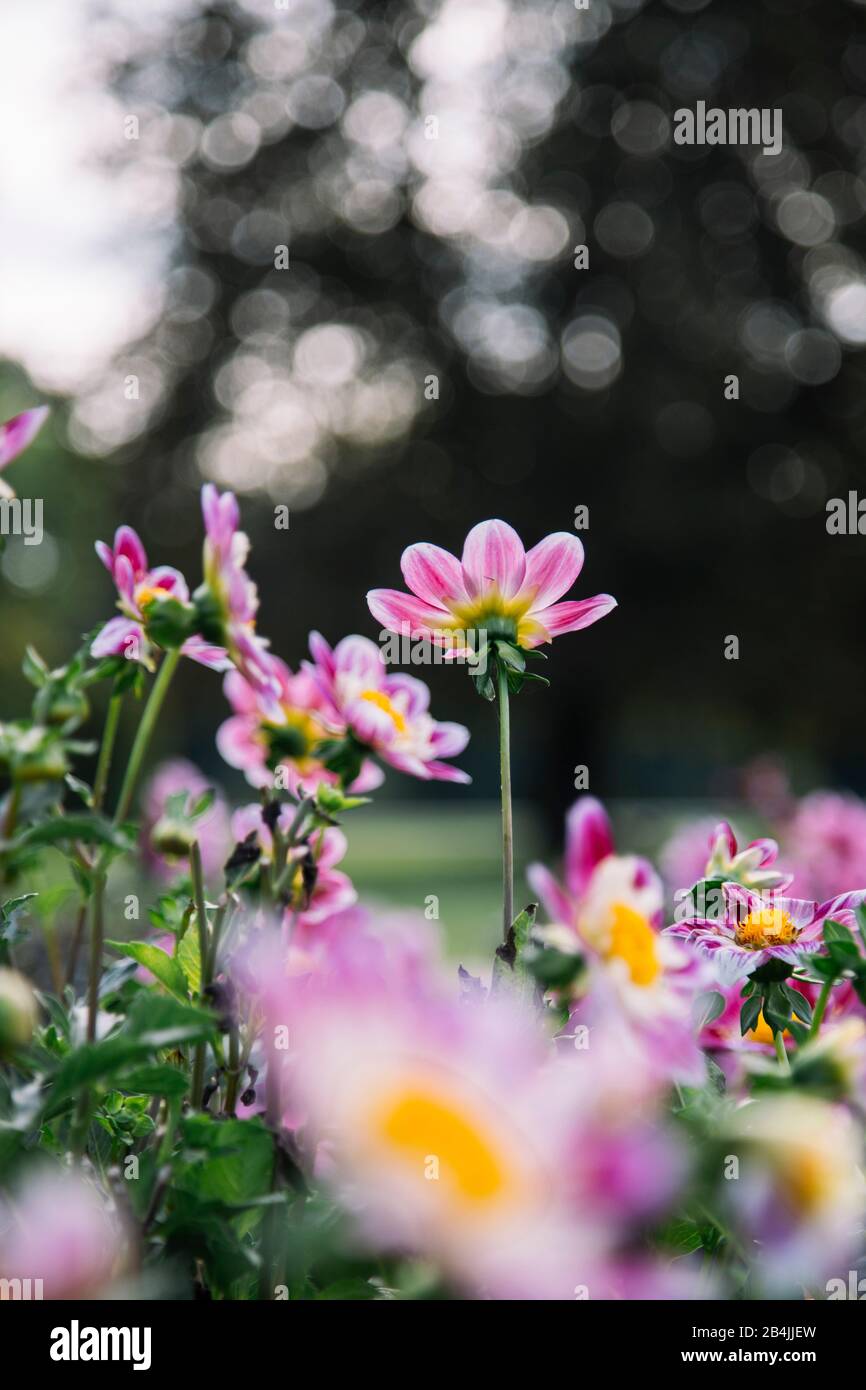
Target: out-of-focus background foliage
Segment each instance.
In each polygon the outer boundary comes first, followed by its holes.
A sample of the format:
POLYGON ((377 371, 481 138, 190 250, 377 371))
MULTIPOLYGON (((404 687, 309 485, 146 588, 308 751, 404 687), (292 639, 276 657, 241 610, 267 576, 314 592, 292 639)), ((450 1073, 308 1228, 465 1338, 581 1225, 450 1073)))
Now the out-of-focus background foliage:
MULTIPOLYGON (((19 494, 44 497, 46 540, 36 548, 11 540, 2 560, 1 714, 18 713, 27 691, 18 670, 25 639, 59 663, 82 632, 112 612, 113 592, 91 546, 123 520, 138 527, 154 560, 179 566, 196 583, 200 537, 197 489, 206 477, 240 493, 262 600, 260 628, 294 667, 310 630, 377 633, 363 598, 368 587, 398 585, 402 547, 425 538, 456 550, 473 522, 499 514, 531 543, 590 508, 580 595, 610 590, 621 607, 599 626, 553 645, 550 690, 525 692, 514 711, 515 773, 525 856, 555 846, 578 764, 588 765, 592 792, 623 807, 649 807, 635 834, 650 849, 677 807, 735 802, 744 766, 768 750, 786 762, 800 788, 822 782, 866 790, 863 717, 865 570, 863 537, 827 535, 825 503, 861 485, 866 427, 866 264, 866 4, 851 0, 573 0, 402 0, 372 5, 313 0, 32 1, 0 12, 3 207, 0 270, 0 409, 4 418, 43 398, 56 402, 50 427, 9 475, 19 494), (783 110, 784 151, 675 146, 673 111, 697 103, 783 110), (291 507, 289 531, 274 529, 276 505, 291 507), (725 400, 724 378, 739 376, 740 400, 725 400), (574 269, 574 247, 587 244, 590 269, 574 269), (726 636, 740 638, 740 660, 724 659, 726 636)), ((374 808, 356 818, 349 867, 362 888, 399 902, 434 893, 459 944, 496 929, 495 717, 459 670, 428 670, 436 715, 469 723, 471 790, 389 779, 374 808)), ((189 665, 169 706, 160 747, 192 758, 239 799, 243 784, 219 764, 212 737, 226 711, 218 679, 189 665)))

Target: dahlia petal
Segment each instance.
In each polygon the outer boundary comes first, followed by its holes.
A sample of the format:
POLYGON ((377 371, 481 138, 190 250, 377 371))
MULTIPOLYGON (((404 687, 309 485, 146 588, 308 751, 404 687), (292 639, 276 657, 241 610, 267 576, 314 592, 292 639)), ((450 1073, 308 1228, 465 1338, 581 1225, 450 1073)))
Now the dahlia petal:
POLYGON ((114 556, 111 547, 101 540, 97 540, 94 544, 95 551, 106 569, 113 578, 114 560, 114 556))
POLYGON ((389 589, 376 589, 368 592, 367 601, 371 614, 387 630, 418 639, 426 637, 443 645, 447 638, 447 630, 455 625, 456 620, 443 609, 425 602, 416 596, 389 589))
MULTIPOLYGON (((591 625, 608 614, 617 606, 617 602, 611 595, 600 594, 588 599, 558 603, 544 609, 531 611, 528 617, 538 623, 548 635, 540 640, 550 640, 565 633, 581 630, 591 625)), ((532 641, 531 646, 539 645, 538 641, 532 641)))
POLYGON ((158 566, 145 575, 144 583, 148 587, 161 590, 182 602, 187 602, 189 598, 189 591, 184 577, 179 570, 170 566, 158 566))
POLYGON ((411 720, 424 713, 429 709, 430 695, 429 687, 418 678, 402 673, 388 674, 383 684, 384 691, 390 697, 394 698, 399 707, 411 720))
POLYGON ((371 759, 365 759, 358 777, 347 787, 350 793, 360 795, 375 790, 382 785, 385 779, 383 770, 371 759))
POLYGON ((724 915, 726 920, 734 923, 745 920, 748 916, 766 909, 770 904, 759 895, 736 883, 727 882, 722 885, 722 890, 724 901, 724 915))
POLYGON ((244 771, 252 767, 264 765, 264 749, 257 735, 258 725, 254 718, 239 714, 231 716, 219 726, 216 736, 217 749, 225 762, 231 767, 244 771))
POLYGON ((0 426, 0 469, 4 468, 26 449, 38 432, 47 416, 49 408, 44 405, 20 413, 0 426))
POLYGON ((396 726, 391 715, 371 700, 358 699, 349 702, 345 708, 345 716, 353 732, 360 742, 376 748, 381 748, 393 741, 396 733, 396 726))
POLYGON ((258 713, 258 705, 255 691, 236 669, 230 669, 226 675, 223 685, 223 692, 228 702, 236 715, 254 715, 258 713))
POLYGON ((431 735, 430 742, 431 747, 439 757, 454 757, 463 752, 469 742, 470 734, 468 729, 459 723, 444 721, 437 723, 431 735))
POLYGON ((539 899, 552 923, 572 925, 574 918, 574 907, 568 895, 547 867, 540 863, 532 863, 527 870, 527 878, 533 893, 539 899))
POLYGON ((114 562, 114 580, 121 598, 127 605, 137 613, 139 612, 135 599, 135 576, 131 562, 126 554, 115 555, 114 562))
POLYGON ((333 650, 321 633, 317 631, 312 631, 309 636, 309 648, 314 661, 324 675, 333 678, 335 671, 335 666, 333 650))
POLYGON ((737 841, 730 823, 723 820, 717 824, 711 837, 710 844, 711 856, 726 856, 729 860, 737 853, 737 841))
POLYGON ((415 755, 397 752, 386 747, 379 749, 380 754, 391 767, 423 780, 431 780, 430 765, 415 755))
POLYGON ((824 902, 816 910, 815 916, 822 920, 826 917, 834 917, 841 912, 852 912, 866 901, 866 889, 844 893, 824 902))
POLYGON ((751 842, 749 849, 755 849, 760 851, 761 856, 759 860, 760 867, 765 867, 775 862, 778 856, 779 849, 778 844, 773 838, 764 837, 751 842))
POLYGON ((466 538, 461 561, 464 583, 470 598, 474 598, 494 589, 506 600, 514 597, 523 585, 526 569, 526 555, 522 541, 514 529, 502 520, 489 520, 474 526, 466 538))
POLYGON ((762 964, 766 963, 762 958, 767 954, 762 951, 745 952, 734 948, 720 949, 708 941, 698 940, 695 943, 698 949, 709 961, 720 984, 726 987, 733 985, 747 977, 762 964))
POLYGON ((566 819, 565 880, 570 893, 577 897, 584 892, 591 876, 598 863, 613 852, 614 846, 612 831, 609 819, 601 803, 595 797, 583 796, 571 808, 566 819))
POLYGON ((534 609, 545 608, 552 604, 571 588, 579 575, 584 561, 584 548, 579 538, 573 534, 558 532, 547 536, 527 553, 525 577, 521 592, 530 602, 530 607, 534 609))
POLYGON ((116 530, 114 541, 114 557, 116 562, 118 557, 123 556, 129 561, 134 576, 137 580, 147 571, 148 565, 145 548, 137 532, 131 526, 123 525, 116 530))
POLYGON ((384 676, 384 665, 380 648, 368 638, 357 635, 351 635, 341 640, 334 650, 335 663, 337 672, 347 674, 376 689, 381 686, 384 676))
POLYGON ((320 870, 331 869, 344 858, 348 850, 348 842, 345 833, 337 827, 333 827, 326 830, 321 838, 317 854, 316 861, 320 870))
POLYGON ((217 645, 209 643, 198 634, 192 636, 183 644, 181 651, 184 656, 209 669, 219 672, 227 672, 231 667, 231 661, 225 649, 217 645))
POLYGON ((440 547, 430 543, 419 543, 406 548, 401 559, 401 570, 408 588, 422 601, 435 607, 447 609, 454 603, 467 603, 468 597, 460 562, 454 555, 440 547))
POLYGON ((427 775, 430 779, 467 785, 472 783, 471 776, 461 769, 437 759, 426 762, 427 775))
POLYGON ((144 639, 143 629, 140 624, 121 615, 109 620, 99 632, 91 645, 90 654, 97 659, 119 655, 127 655, 136 642, 142 650, 144 639))
POLYGON ((299 913, 300 921, 312 925, 320 923, 337 913, 353 906, 357 901, 357 891, 347 875, 339 871, 331 871, 326 880, 318 885, 310 905, 299 913))

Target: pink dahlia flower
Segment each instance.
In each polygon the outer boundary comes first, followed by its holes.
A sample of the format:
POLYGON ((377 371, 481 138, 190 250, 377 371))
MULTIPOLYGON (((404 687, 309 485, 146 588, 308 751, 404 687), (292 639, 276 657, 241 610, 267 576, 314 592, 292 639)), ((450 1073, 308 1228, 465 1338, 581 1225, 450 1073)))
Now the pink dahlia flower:
POLYGON ((245 569, 250 547, 248 537, 239 528, 240 514, 236 497, 230 492, 219 494, 213 484, 204 484, 201 496, 205 533, 203 560, 204 584, 215 609, 215 617, 232 662, 262 699, 268 701, 279 718, 279 679, 267 641, 255 632, 255 622, 259 603, 257 587, 245 569))
MULTIPOLYGON (((248 782, 255 787, 273 786, 277 769, 285 770, 285 789, 295 794, 311 794, 321 782, 336 786, 340 779, 325 767, 315 752, 324 739, 345 735, 345 726, 335 724, 327 701, 316 682, 306 670, 294 675, 283 661, 273 657, 273 668, 279 687, 279 720, 275 719, 273 696, 264 697, 236 670, 228 671, 224 683, 224 692, 234 712, 217 731, 217 746, 227 764, 244 772, 248 782)), ((360 794, 381 785, 383 773, 369 758, 362 766, 361 774, 347 789, 360 794)))
POLYGON ((815 901, 778 896, 763 897, 738 884, 728 882, 722 886, 723 907, 719 917, 687 917, 665 928, 664 936, 683 939, 709 960, 720 982, 728 985, 744 979, 771 961, 785 961, 793 968, 800 963, 805 953, 820 949, 824 922, 829 916, 853 926, 853 910, 866 899, 866 891, 844 894, 820 904, 815 901))
POLYGON ((718 876, 735 880, 746 887, 761 892, 788 888, 794 875, 772 867, 778 856, 778 846, 775 840, 767 838, 752 841, 744 850, 739 850, 735 834, 727 821, 722 821, 716 826, 710 841, 710 853, 705 872, 709 877, 718 876))
POLYGON ((394 768, 425 780, 438 780, 467 783, 471 780, 465 772, 442 760, 462 753, 468 742, 468 730, 461 724, 435 721, 428 712, 429 690, 423 682, 402 673, 389 673, 377 645, 363 636, 347 636, 332 649, 318 632, 310 636, 310 648, 314 661, 303 664, 325 698, 325 716, 346 729, 355 741, 394 768))
POLYGON ((388 629, 426 639, 460 657, 472 656, 472 648, 465 635, 478 631, 513 641, 525 648, 534 648, 560 635, 585 628, 612 611, 617 602, 607 593, 578 601, 558 602, 578 578, 585 556, 580 539, 567 533, 553 533, 527 552, 515 530, 500 519, 477 524, 466 537, 461 560, 436 545, 421 542, 404 550, 400 566, 410 594, 388 589, 371 590, 367 596, 371 614, 388 629))
POLYGON ((677 829, 664 846, 659 858, 664 878, 676 894, 687 894, 696 882, 705 877, 731 879, 757 891, 788 888, 794 875, 774 866, 779 851, 776 841, 768 838, 754 840, 740 851, 734 831, 728 822, 706 819, 687 824, 677 829))
POLYGON ((564 884, 538 863, 529 868, 529 881, 552 921, 536 933, 542 943, 564 952, 584 955, 588 965, 588 980, 578 977, 575 988, 579 997, 571 1020, 605 1034, 611 1026, 628 1034, 637 1053, 647 1049, 664 1075, 699 1085, 705 1069, 692 1032, 692 1007, 704 974, 688 953, 661 935, 663 891, 660 879, 646 859, 615 855, 610 824, 601 804, 592 797, 583 797, 574 805, 567 818, 564 884))
MULTIPOLYGON (((305 883, 304 861, 308 853, 304 847, 290 852, 295 867, 286 885, 287 890, 292 896, 287 912, 287 922, 292 928, 314 926, 332 915, 352 906, 357 901, 357 893, 349 877, 334 867, 345 857, 348 847, 346 837, 339 828, 331 827, 316 834, 312 839, 310 851, 316 874, 310 877, 311 888, 305 883)), ((270 860, 272 853, 272 835, 263 819, 261 805, 253 803, 236 811, 232 818, 232 833, 236 842, 242 841, 255 832, 265 860, 270 860)), ((293 806, 285 805, 280 812, 280 828, 287 834, 295 811, 293 806)))
MULTIPOLYGON (((118 590, 121 616, 108 620, 91 644, 91 654, 98 659, 118 655, 140 660, 145 665, 152 665, 151 646, 147 628, 147 608, 157 598, 173 598, 184 604, 189 602, 189 591, 184 577, 178 570, 168 566, 150 567, 144 546, 135 530, 125 524, 116 530, 113 548, 100 540, 95 543, 96 552, 111 576, 118 590)), ((193 635, 182 645, 182 653, 200 664, 215 670, 225 670, 229 664, 225 649, 206 643, 200 635, 193 635)))

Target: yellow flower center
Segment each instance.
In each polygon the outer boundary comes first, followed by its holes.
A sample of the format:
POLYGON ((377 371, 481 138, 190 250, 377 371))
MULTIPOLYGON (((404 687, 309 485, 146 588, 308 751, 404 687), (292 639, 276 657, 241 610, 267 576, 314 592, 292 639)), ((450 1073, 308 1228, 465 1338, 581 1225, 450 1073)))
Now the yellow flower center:
POLYGON ((797 1207, 806 1212, 812 1211, 821 1206, 833 1184, 834 1174, 825 1154, 804 1146, 791 1151, 785 1173, 786 1185, 789 1193, 797 1207))
MULTIPOLYGON (((763 1044, 772 1045, 774 1041, 774 1036, 771 1028, 764 1018, 762 1011, 754 1028, 750 1030, 747 1035, 752 1041, 763 1044)), ((790 1035, 787 1030, 783 1033, 783 1037, 789 1037, 790 1035)))
POLYGON ((608 948, 605 953, 608 958, 615 957, 624 961, 627 966, 633 983, 642 987, 651 985, 662 970, 658 952, 657 935, 648 921, 644 916, 626 904, 614 903, 611 909, 611 922, 608 948))
POLYGON ((158 586, 153 587, 146 585, 141 585, 136 591, 136 601, 139 608, 143 610, 146 606, 157 598, 166 596, 166 590, 158 586))
POLYGON ((391 1098, 381 1109, 376 1120, 377 1133, 408 1165, 416 1166, 420 1182, 429 1174, 437 1180, 444 1180, 462 1199, 475 1204, 483 1204, 500 1197, 510 1184, 510 1176, 493 1140, 486 1135, 474 1117, 465 1113, 461 1106, 421 1089, 408 1089, 391 1098))
POLYGON ((736 926, 735 943, 747 950, 758 950, 795 941, 799 933, 789 914, 781 909, 766 907, 755 910, 736 926))
POLYGON ((390 699, 384 692, 376 690, 369 690, 362 692, 360 698, 369 701, 385 712, 392 720, 398 732, 405 733, 407 729, 406 720, 390 699))

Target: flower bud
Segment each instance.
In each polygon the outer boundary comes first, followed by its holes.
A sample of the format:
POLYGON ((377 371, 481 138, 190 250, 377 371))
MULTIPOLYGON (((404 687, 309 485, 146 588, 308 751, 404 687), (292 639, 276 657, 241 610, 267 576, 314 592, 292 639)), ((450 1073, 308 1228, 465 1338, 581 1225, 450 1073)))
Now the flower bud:
POLYGON ((192 822, 175 816, 164 815, 157 820, 150 834, 152 846, 155 852, 168 858, 183 858, 187 857, 196 838, 196 829, 192 822))
POLYGON ((0 1058, 29 1042, 38 1019, 38 1007, 34 992, 28 980, 16 970, 0 966, 0 1058))

